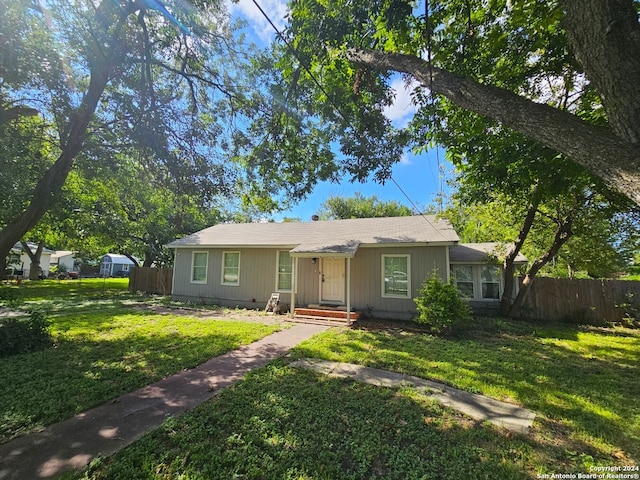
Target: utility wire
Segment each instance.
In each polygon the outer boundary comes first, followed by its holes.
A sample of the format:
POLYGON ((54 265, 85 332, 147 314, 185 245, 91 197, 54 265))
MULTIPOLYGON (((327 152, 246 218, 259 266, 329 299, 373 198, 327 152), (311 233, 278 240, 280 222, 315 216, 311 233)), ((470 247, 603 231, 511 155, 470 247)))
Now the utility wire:
MULTIPOLYGON (((435 97, 433 91, 433 76, 432 53, 432 41, 430 8, 430 4, 429 0, 425 0, 425 23, 427 39, 427 55, 429 74, 429 93, 434 113, 435 111, 435 97)), ((440 160, 439 150, 436 145, 436 159, 437 163, 439 192, 438 196, 439 212, 442 215, 443 203, 443 172, 440 160)), ((436 1, 434 0, 434 5, 436 1)))
MULTIPOLYGON (((331 105, 343 120, 347 124, 355 131, 355 128, 337 105, 333 101, 331 97, 321 83, 317 79, 308 66, 302 62, 296 50, 279 30, 267 14, 259 4, 257 0, 251 0, 274 30, 279 38, 280 38, 287 47, 291 53, 298 61, 316 85, 326 97, 331 105)), ((431 223, 424 214, 407 194, 400 186, 396 180, 390 175, 390 179, 410 203, 418 214, 422 217, 429 223, 431 223)))

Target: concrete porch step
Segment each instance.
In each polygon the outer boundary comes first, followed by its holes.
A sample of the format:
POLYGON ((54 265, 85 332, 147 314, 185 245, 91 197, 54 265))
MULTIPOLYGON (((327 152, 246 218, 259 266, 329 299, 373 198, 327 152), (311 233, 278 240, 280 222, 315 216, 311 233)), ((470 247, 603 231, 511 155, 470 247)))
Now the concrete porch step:
POLYGON ((332 318, 315 316, 303 315, 298 315, 297 313, 291 321, 298 323, 302 323, 319 325, 336 326, 348 326, 352 325, 355 321, 353 318, 350 323, 345 319, 332 318))

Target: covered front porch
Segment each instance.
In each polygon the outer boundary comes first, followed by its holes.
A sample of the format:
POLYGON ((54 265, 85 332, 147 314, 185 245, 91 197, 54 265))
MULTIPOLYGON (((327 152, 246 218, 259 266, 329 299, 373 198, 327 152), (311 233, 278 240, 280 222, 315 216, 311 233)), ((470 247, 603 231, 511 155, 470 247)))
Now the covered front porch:
POLYGON ((352 290, 351 277, 351 262, 360 244, 356 241, 342 241, 329 244, 302 244, 291 250, 290 254, 293 261, 293 279, 290 314, 292 320, 314 323, 326 323, 342 325, 350 325, 361 317, 362 313, 354 311, 351 304, 351 294, 352 290), (301 258, 310 259, 313 265, 317 267, 314 272, 318 277, 318 284, 317 301, 303 306, 296 306, 296 294, 298 286, 298 263, 301 258))

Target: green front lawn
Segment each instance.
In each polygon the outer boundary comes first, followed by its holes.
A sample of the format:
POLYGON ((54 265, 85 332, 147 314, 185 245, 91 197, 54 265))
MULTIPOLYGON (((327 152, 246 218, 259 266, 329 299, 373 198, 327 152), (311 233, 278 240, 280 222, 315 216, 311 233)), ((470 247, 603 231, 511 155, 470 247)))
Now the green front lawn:
POLYGON ((172 479, 208 480, 225 479, 324 479, 329 480, 382 478, 399 480, 429 478, 433 479, 500 478, 521 479, 523 474, 522 459, 528 447, 520 441, 513 442, 488 427, 480 426, 410 391, 396 391, 344 380, 332 379, 306 371, 298 371, 287 367, 283 361, 277 361, 251 375, 247 379, 182 417, 170 420, 161 427, 111 458, 94 462, 85 473, 68 477, 98 480, 172 479))
POLYGON ((443 382, 452 386, 522 405, 540 414, 533 436, 543 445, 565 445, 566 451, 558 460, 576 468, 589 466, 592 458, 601 463, 614 462, 631 463, 640 461, 640 330, 581 328, 559 324, 548 324, 481 319, 464 339, 445 339, 398 329, 385 331, 359 330, 332 331, 306 342, 297 349, 296 355, 354 363, 401 372, 443 382))
POLYGON ((50 329, 55 343, 53 347, 33 353, 0 358, 0 442, 50 423, 61 420, 186 368, 191 368, 213 357, 257 340, 279 329, 278 325, 268 325, 238 321, 221 321, 193 318, 186 316, 153 314, 140 308, 146 297, 122 293, 122 279, 107 279, 108 290, 92 281, 34 282, 24 288, 23 309, 36 307, 43 311, 51 323, 50 329))
POLYGON ((24 299, 32 301, 43 300, 48 300, 54 298, 59 299, 85 297, 98 294, 107 294, 112 296, 119 293, 127 292, 129 282, 129 278, 94 278, 86 279, 85 278, 73 280, 57 280, 51 279, 39 281, 25 281, 20 285, 13 283, 6 285, 1 288, 11 288, 20 290, 24 299))
POLYGON ((640 452, 640 332, 626 329, 582 329, 559 324, 542 324, 480 319, 465 338, 443 339, 402 328, 378 329, 333 329, 301 344, 290 357, 272 363, 183 417, 171 421, 109 459, 97 460, 85 473, 72 478, 105 479, 220 479, 235 478, 268 479, 384 479, 535 478, 542 474, 590 474, 592 466, 639 465, 640 452), (291 358, 314 357, 378 367, 424 377, 526 406, 539 414, 530 435, 522 436, 468 419, 408 389, 394 390, 355 383, 287 367, 291 358))

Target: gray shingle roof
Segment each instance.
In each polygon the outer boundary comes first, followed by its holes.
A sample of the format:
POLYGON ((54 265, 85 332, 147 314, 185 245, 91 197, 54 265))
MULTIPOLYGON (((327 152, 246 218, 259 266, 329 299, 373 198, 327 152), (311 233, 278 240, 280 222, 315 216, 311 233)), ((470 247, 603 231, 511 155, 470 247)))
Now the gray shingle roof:
POLYGON ((435 216, 410 216, 306 222, 221 224, 210 227, 168 244, 169 248, 206 247, 301 247, 301 251, 325 246, 346 245, 357 243, 361 245, 415 243, 421 244, 438 243, 453 244, 459 240, 449 221, 442 219, 436 220, 435 216))
MULTIPOLYGON (((450 262, 455 263, 486 263, 489 257, 492 256, 503 259, 508 251, 513 250, 513 244, 506 244, 495 242, 486 242, 484 243, 467 243, 455 245, 450 248, 450 262)), ((515 263, 525 263, 529 260, 520 252, 516 258, 515 263)))

